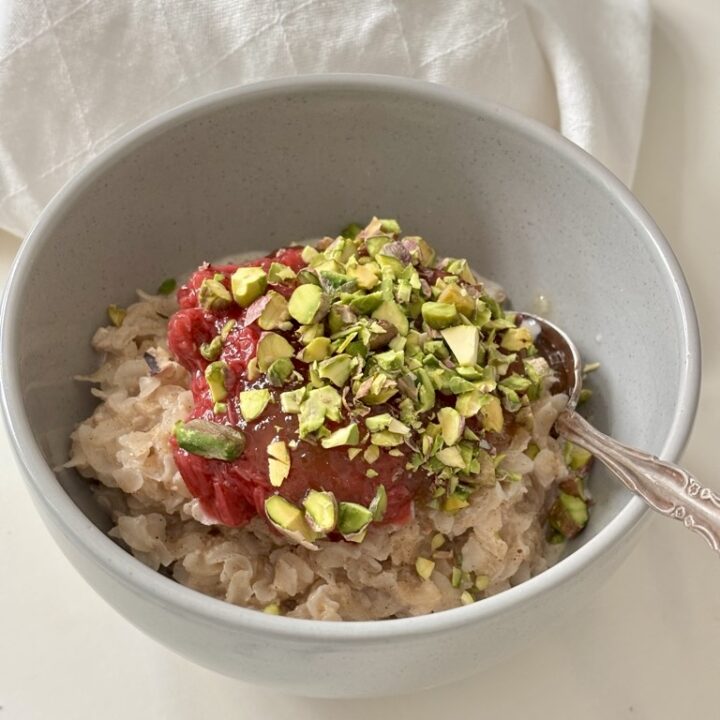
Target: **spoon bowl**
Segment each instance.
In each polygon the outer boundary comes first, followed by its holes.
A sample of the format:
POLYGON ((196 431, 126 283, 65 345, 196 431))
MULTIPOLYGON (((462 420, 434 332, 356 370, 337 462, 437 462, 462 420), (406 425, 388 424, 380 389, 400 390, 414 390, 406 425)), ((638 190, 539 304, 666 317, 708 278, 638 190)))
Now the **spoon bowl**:
POLYGON ((652 455, 622 444, 597 430, 576 411, 583 381, 583 365, 579 350, 567 334, 560 328, 542 317, 526 312, 517 312, 516 318, 520 325, 528 327, 534 337, 537 348, 555 372, 558 382, 555 389, 568 395, 568 403, 556 420, 555 427, 560 435, 589 451, 631 491, 640 497, 656 512, 682 522, 684 526, 701 535, 715 552, 720 554, 720 496, 709 488, 703 486, 687 471, 675 464, 663 461, 652 455))

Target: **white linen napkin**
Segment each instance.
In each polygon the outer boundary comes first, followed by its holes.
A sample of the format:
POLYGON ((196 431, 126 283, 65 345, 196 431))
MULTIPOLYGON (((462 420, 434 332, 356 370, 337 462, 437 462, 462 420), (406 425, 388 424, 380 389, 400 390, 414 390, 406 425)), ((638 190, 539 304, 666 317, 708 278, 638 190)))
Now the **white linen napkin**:
POLYGON ((649 78, 650 16, 647 0, 271 0, 8 0, 0 1, 0 227, 20 235, 25 234, 42 208, 65 181, 114 140, 153 115, 185 101, 222 88, 285 75, 325 72, 356 72, 404 75, 446 84, 507 105, 556 128, 605 163, 626 183, 632 180, 641 134, 649 78))

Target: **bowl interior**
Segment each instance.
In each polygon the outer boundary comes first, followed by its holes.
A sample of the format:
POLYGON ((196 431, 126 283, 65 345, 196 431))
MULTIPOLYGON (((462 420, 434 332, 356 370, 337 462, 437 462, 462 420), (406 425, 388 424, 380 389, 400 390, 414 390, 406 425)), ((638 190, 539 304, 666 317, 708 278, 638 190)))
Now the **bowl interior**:
MULTIPOLYGON (((98 361, 88 345, 94 329, 104 321, 108 303, 131 304, 137 288, 153 291, 164 278, 189 271, 205 260, 337 232, 343 225, 375 215, 398 218, 406 232, 423 235, 447 255, 468 257, 478 271, 506 286, 514 307, 532 310, 538 294, 549 298, 549 316, 569 332, 587 360, 602 363, 591 384, 597 390, 588 408, 598 426, 621 440, 659 453, 670 434, 687 360, 687 343, 675 282, 640 218, 628 211, 604 180, 586 169, 570 150, 559 152, 504 116, 413 88, 310 83, 279 90, 273 87, 216 99, 142 133, 63 196, 36 230, 12 289, 16 318, 9 343, 17 363, 22 400, 31 430, 50 468, 67 461, 69 433, 94 407, 86 385, 72 381, 74 375, 91 371, 98 361)), ((597 502, 588 531, 577 542, 583 544, 599 532, 627 503, 630 495, 596 468, 592 489, 597 502)), ((92 501, 85 482, 72 471, 60 471, 59 481, 83 512, 100 528, 106 522, 92 501)))

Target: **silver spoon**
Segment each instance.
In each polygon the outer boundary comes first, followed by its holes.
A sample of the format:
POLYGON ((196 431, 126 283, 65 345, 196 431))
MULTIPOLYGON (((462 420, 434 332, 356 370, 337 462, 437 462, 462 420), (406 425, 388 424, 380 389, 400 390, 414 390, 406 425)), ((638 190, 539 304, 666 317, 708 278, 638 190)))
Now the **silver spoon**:
POLYGON ((716 552, 720 554, 720 496, 710 489, 702 486, 690 473, 678 466, 622 444, 597 430, 575 410, 582 387, 582 362, 578 349, 566 334, 551 322, 530 313, 516 312, 517 320, 535 322, 539 331, 535 343, 541 355, 545 357, 558 376, 562 389, 570 397, 567 405, 555 421, 555 429, 565 438, 589 451, 609 469, 627 488, 640 497, 654 510, 661 514, 681 521, 685 526, 701 535, 716 552))

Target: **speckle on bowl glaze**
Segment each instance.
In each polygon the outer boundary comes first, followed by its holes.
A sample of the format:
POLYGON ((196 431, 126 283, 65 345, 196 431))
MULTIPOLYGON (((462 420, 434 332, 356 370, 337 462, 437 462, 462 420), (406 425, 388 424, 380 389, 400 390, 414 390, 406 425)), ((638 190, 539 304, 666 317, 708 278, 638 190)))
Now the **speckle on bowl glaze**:
POLYGON ((585 604, 626 552, 644 511, 642 504, 598 471, 592 480, 596 504, 590 525, 558 565, 518 587, 474 605, 431 616, 381 622, 328 624, 263 615, 200 595, 143 566, 104 535, 105 520, 92 501, 86 483, 69 471, 52 472, 67 459, 69 433, 92 410, 88 394, 71 377, 95 367, 89 341, 108 304, 131 302, 135 288, 155 288, 162 279, 189 271, 201 261, 256 247, 283 245, 374 214, 400 218, 406 231, 426 236, 445 254, 468 257, 477 270, 504 283, 515 308, 531 308, 539 288, 552 298, 552 318, 566 329, 589 360, 601 362, 591 411, 599 427, 621 440, 673 459, 680 453, 693 421, 699 384, 699 343, 691 299, 676 261, 655 225, 626 189, 604 168, 553 132, 513 113, 434 85, 390 77, 316 76, 275 81, 220 93, 173 110, 122 139, 67 185, 46 209, 21 250, 6 291, 2 321, 2 402, 10 433, 31 494, 59 546, 91 585, 130 621, 178 653, 225 674, 310 696, 365 696, 404 692, 466 676, 527 645, 538 630, 585 604))

